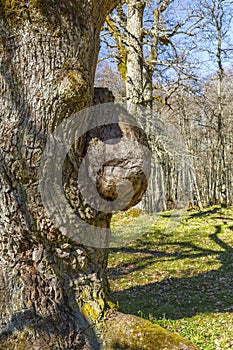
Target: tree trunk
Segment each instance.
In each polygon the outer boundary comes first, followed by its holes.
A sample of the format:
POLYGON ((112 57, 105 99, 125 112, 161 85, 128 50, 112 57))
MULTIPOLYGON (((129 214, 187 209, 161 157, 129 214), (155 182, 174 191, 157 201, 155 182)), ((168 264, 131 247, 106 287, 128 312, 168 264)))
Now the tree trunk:
POLYGON ((127 60, 127 66, 126 89, 126 95, 128 103, 128 110, 133 113, 137 112, 137 108, 143 103, 143 50, 142 46, 143 32, 142 27, 143 15, 145 4, 143 1, 133 0, 128 0, 127 4, 128 4, 127 31, 128 35, 127 40, 128 47, 127 60))
MULTIPOLYGON (((4 1, 0 2, 0 13, 1 25, 0 30, 1 74, 0 78, 1 94, 1 142, 0 213, 1 247, 0 306, 1 310, 0 329, 0 349, 79 349, 86 348, 99 349, 99 343, 90 325, 98 321, 107 307, 106 295, 106 278, 107 250, 87 247, 73 241, 62 235, 49 219, 45 211, 38 188, 40 161, 47 138, 63 120, 68 118, 72 113, 92 104, 94 75, 99 47, 99 33, 106 15, 119 1, 115 0, 89 1, 76 0, 67 2, 39 1, 4 1)), ((73 206, 77 206, 79 215, 97 225, 109 226, 110 214, 104 214, 92 210, 79 199, 75 202, 71 186, 76 174, 74 161, 68 160, 68 164, 63 183, 68 187, 67 196, 73 206)), ((84 137, 79 143, 78 155, 82 155, 86 141, 84 137)), ((77 155, 77 164, 80 160, 77 155)))

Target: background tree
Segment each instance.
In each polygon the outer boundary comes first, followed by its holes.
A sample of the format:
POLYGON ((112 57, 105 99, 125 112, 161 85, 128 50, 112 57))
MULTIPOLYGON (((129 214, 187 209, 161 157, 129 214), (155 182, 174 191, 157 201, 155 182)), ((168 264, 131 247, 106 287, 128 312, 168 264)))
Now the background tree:
MULTIPOLYGON (((163 166, 163 176, 164 186, 160 185, 161 191, 165 190, 163 208, 170 207, 170 203, 176 203, 178 181, 183 182, 180 172, 180 158, 173 154, 175 147, 169 151, 165 144, 169 142, 156 133, 159 117, 166 125, 170 124, 175 126, 183 139, 186 151, 187 161, 190 165, 187 170, 190 183, 190 205, 194 204, 200 206, 215 203, 231 204, 231 187, 231 143, 228 138, 229 130, 229 116, 226 105, 230 105, 230 99, 226 98, 231 89, 228 82, 225 88, 224 75, 230 65, 231 50, 230 37, 232 2, 219 0, 193 1, 182 3, 175 1, 153 1, 141 2, 143 6, 138 23, 138 38, 132 35, 134 41, 141 45, 139 49, 134 51, 135 62, 131 69, 137 68, 138 75, 132 74, 126 85, 138 77, 136 90, 141 92, 140 104, 148 107, 153 113, 144 120, 144 127, 153 138, 150 142, 156 156, 155 161, 163 166), (212 86, 211 97, 209 87, 212 86), (206 169, 204 173, 199 169, 206 169)), ((127 5, 120 7, 125 16, 123 22, 117 12, 111 18, 114 25, 114 34, 120 36, 125 48, 131 31, 126 29, 127 19, 127 5)), ((149 191, 153 198, 148 199, 144 206, 149 211, 157 207, 156 190, 158 184, 156 173, 161 180, 160 172, 155 165, 156 171, 152 168, 151 187, 149 191)), ((131 99, 128 92, 127 98, 128 104, 134 104, 133 94, 131 99)), ((130 56, 126 56, 124 62, 128 62, 130 56)), ((128 70, 126 65, 127 76, 131 74, 128 70)), ((118 44, 114 48, 118 53, 118 44)), ((117 60, 120 55, 116 54, 117 60)), ((135 20, 133 26, 137 25, 135 20)))
MULTIPOLYGON (((173 188, 173 193, 177 192, 169 182, 172 177, 170 170, 161 168, 161 164, 167 164, 168 160, 172 158, 171 162, 175 168, 180 168, 180 164, 175 166, 176 161, 180 162, 175 154, 168 154, 166 146, 161 144, 158 131, 156 131, 160 110, 158 103, 166 105, 179 86, 183 84, 187 74, 192 75, 186 71, 191 67, 181 49, 173 43, 176 36, 191 36, 194 25, 194 20, 190 13, 188 18, 176 20, 173 12, 174 8, 171 7, 173 1, 148 2, 144 1, 134 1, 130 0, 124 5, 119 5, 115 13, 108 17, 106 29, 111 35, 113 41, 111 43, 111 51, 115 46, 115 51, 112 51, 112 57, 115 56, 117 60, 117 65, 122 78, 125 82, 126 86, 126 97, 128 108, 132 113, 136 113, 138 119, 146 130, 149 135, 150 144, 154 151, 154 159, 149 187, 148 191, 142 203, 143 208, 150 212, 160 209, 167 209, 166 201, 175 203, 175 197, 171 200, 171 193, 169 189, 173 188), (147 118, 141 118, 142 107, 147 109, 147 118), (161 159, 161 154, 162 148, 164 154, 161 159), (166 194, 166 188, 169 193, 166 194)), ((166 126, 162 130, 158 127, 162 133, 166 133, 166 126)), ((180 179, 180 169, 177 174, 180 179)), ((177 180, 172 182, 177 185, 177 180)), ((168 136, 166 142, 172 135, 168 136)))
POLYGON ((225 136, 225 122, 223 98, 223 90, 224 68, 226 61, 229 56, 229 44, 227 40, 229 36, 229 29, 232 18, 231 9, 227 6, 227 2, 223 0, 213 0, 202 3, 203 15, 208 19, 208 23, 205 28, 205 32, 209 31, 206 35, 210 42, 210 47, 206 49, 209 55, 213 57, 214 63, 217 69, 216 76, 217 90, 216 88, 217 94, 215 97, 215 103, 216 108, 212 109, 214 123, 216 119, 217 140, 215 151, 215 158, 213 162, 214 169, 213 170, 214 177, 213 182, 215 187, 214 192, 213 202, 227 204, 229 203, 227 187, 231 184, 227 184, 227 160, 225 136))
POLYGON ((193 156, 196 182, 201 194, 202 201, 205 205, 221 203, 229 205, 232 201, 230 198, 232 190, 231 175, 229 169, 232 163, 231 159, 231 142, 227 136, 229 127, 229 115, 227 111, 231 103, 229 79, 228 75, 232 75, 229 70, 231 53, 230 35, 231 19, 231 5, 226 1, 213 1, 197 2, 193 13, 197 19, 199 18, 197 31, 195 35, 197 44, 195 44, 196 52, 199 56, 200 65, 196 67, 196 71, 200 73, 196 82, 197 90, 185 91, 181 90, 177 92, 177 97, 173 101, 174 114, 179 120, 179 124, 187 144, 188 148, 193 156))

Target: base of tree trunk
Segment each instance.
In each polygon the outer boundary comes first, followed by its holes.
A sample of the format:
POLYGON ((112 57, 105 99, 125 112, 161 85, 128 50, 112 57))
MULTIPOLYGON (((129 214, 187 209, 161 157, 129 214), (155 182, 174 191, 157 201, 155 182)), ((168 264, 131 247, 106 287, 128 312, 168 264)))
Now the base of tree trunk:
POLYGON ((0 348, 2 350, 28 350, 26 349, 35 350, 75 350, 90 350, 91 348, 86 345, 81 341, 77 341, 76 344, 71 347, 68 346, 68 340, 59 336, 53 335, 49 336, 48 334, 40 334, 38 338, 35 339, 34 334, 30 330, 17 331, 9 337, 3 341, 1 341, 0 348))
POLYGON ((105 321, 103 349, 110 350, 176 350, 174 349, 194 350, 198 348, 185 339, 174 333, 170 333, 158 325, 153 324, 149 321, 133 315, 119 313, 121 312, 112 311, 107 314, 107 320, 105 321))
POLYGON ((97 334, 90 342, 90 334, 81 335, 74 340, 68 339, 64 336, 45 333, 35 334, 31 327, 22 330, 18 330, 7 336, 1 338, 0 350, 25 350, 29 349, 34 350, 117 350, 191 350, 197 350, 198 348, 185 339, 174 333, 170 333, 158 325, 153 324, 149 321, 133 315, 121 313, 115 310, 107 311, 106 317, 104 322, 96 332, 97 334), (89 342, 86 341, 89 337, 89 342))

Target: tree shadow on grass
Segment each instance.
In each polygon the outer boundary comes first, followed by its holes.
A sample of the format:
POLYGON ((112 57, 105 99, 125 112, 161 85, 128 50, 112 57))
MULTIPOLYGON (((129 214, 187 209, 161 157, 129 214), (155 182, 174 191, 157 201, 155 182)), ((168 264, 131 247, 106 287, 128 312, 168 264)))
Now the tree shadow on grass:
MULTIPOLYGON (((214 233, 209 236, 212 241, 219 245, 223 250, 219 251, 208 249, 204 249, 185 242, 177 242, 173 244, 186 248, 189 247, 195 250, 195 253, 184 252, 176 253, 161 253, 161 260, 192 258, 195 259, 214 255, 221 263, 220 269, 214 270, 209 270, 208 272, 189 277, 175 278, 166 278, 161 281, 140 286, 132 287, 113 293, 113 295, 119 302, 124 312, 137 314, 140 309, 145 317, 152 316, 156 318, 160 318, 165 317, 169 319, 178 319, 186 317, 192 317, 199 313, 218 312, 233 312, 233 248, 223 241, 218 236, 222 229, 222 225, 216 225, 214 233)), ((150 251, 150 249, 141 249, 136 248, 137 253, 139 251, 149 254, 147 256, 138 258, 142 261, 139 267, 127 269, 130 266, 126 266, 127 273, 137 270, 143 270, 146 266, 156 264, 154 258, 158 256, 158 252, 150 251)), ((121 275, 125 274, 124 268, 121 275)))
POLYGON ((215 214, 219 212, 221 212, 222 208, 222 206, 218 206, 220 207, 215 207, 210 209, 197 212, 191 213, 190 214, 188 218, 190 219, 206 217, 207 216, 215 214))

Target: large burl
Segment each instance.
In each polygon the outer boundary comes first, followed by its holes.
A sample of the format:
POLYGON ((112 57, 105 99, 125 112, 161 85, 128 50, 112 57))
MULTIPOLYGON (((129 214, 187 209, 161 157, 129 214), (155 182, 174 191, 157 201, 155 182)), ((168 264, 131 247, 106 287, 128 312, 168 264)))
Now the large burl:
MULTIPOLYGON (((150 152, 145 133, 138 125, 134 118, 122 107, 108 103, 94 108, 93 117, 91 118, 100 119, 102 125, 89 131, 87 138, 87 142, 85 152, 85 167, 90 180, 87 187, 85 196, 88 196, 88 202, 97 209, 106 212, 111 212, 117 210, 125 210, 132 206, 136 205, 141 199, 147 188, 147 183, 150 173, 150 152)), ((105 96, 104 102, 110 102, 113 97, 108 90, 98 88, 95 92, 95 104, 103 103, 103 96, 105 96)))
MULTIPOLYGON (((111 234, 110 225, 111 216, 114 211, 125 210, 137 204, 141 199, 147 188, 147 184, 150 173, 150 152, 145 134, 132 116, 128 114, 126 109, 113 103, 102 103, 104 99, 98 99, 95 95, 95 105, 72 116, 63 127, 59 127, 47 148, 48 152, 42 167, 44 171, 42 191, 44 203, 47 203, 46 209, 63 234, 87 246, 108 248, 111 234), (74 146, 67 152, 67 144, 72 144, 74 138, 74 146), (55 206, 51 205, 50 192, 53 195, 55 206), (59 176, 61 167, 63 168, 62 182, 59 176), (63 142, 59 149, 58 145, 62 136, 63 142), (58 163, 57 169, 53 168, 58 163), (64 156, 66 160, 63 165, 64 156), (58 179, 56 184, 56 174, 58 179), (55 137, 56 142, 52 141, 55 137)), ((104 89, 105 95, 108 90, 104 89)))

